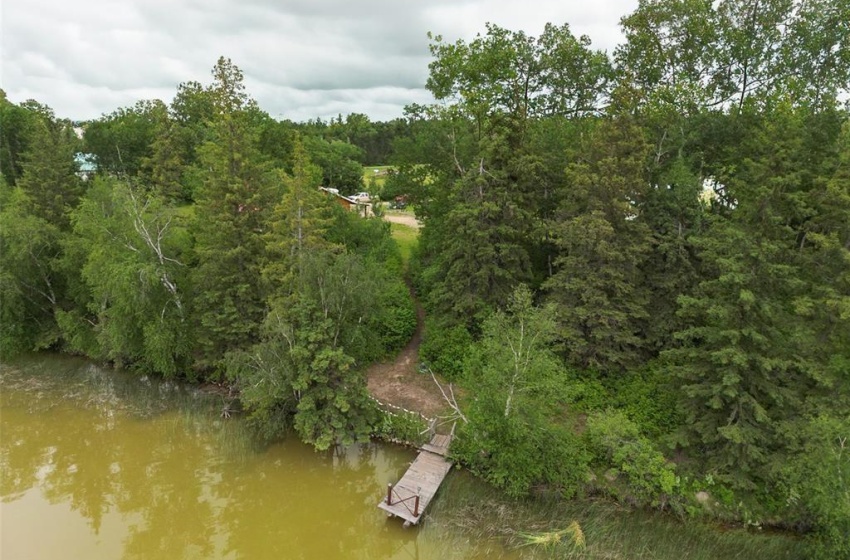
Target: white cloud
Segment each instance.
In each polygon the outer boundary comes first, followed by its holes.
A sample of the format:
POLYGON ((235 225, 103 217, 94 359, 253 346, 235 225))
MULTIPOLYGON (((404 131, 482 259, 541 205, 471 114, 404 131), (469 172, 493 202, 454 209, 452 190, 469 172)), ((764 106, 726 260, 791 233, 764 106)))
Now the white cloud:
POLYGON ((54 108, 58 115, 78 119, 92 118, 147 98, 172 99, 178 83, 191 80, 209 83, 210 70, 220 55, 228 57, 243 70, 249 91, 271 115, 297 120, 363 111, 377 121, 401 116, 404 104, 427 102, 430 98, 424 87, 430 59, 426 34, 429 30, 450 40, 471 38, 489 22, 538 36, 546 22, 569 23, 575 34, 590 34, 596 47, 611 50, 620 39, 618 19, 636 7, 636 0, 604 0, 580 4, 556 0, 537 0, 533 4, 498 0, 128 0, 118 3, 107 0, 3 0, 0 28, 0 84, 12 101, 19 102, 31 97, 54 108))

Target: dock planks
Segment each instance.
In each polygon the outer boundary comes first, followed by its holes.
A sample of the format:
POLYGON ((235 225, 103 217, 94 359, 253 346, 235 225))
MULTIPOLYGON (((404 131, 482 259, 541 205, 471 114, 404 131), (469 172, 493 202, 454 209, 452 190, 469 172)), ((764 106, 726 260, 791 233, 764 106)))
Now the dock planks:
POLYGON ((388 489, 392 499, 391 503, 387 503, 387 495, 377 506, 389 514, 405 519, 405 526, 418 523, 451 468, 452 464, 446 458, 452 435, 433 435, 431 442, 422 447, 417 457, 400 480, 388 489), (418 494, 419 498, 417 508, 416 499, 418 494))

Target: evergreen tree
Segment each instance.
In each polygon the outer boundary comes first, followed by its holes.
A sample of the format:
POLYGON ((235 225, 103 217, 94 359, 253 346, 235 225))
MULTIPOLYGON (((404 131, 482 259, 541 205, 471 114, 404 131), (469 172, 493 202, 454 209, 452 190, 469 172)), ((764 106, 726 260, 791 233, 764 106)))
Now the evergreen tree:
POLYGON ((806 145, 811 134, 821 135, 805 125, 807 111, 786 105, 753 120, 746 142, 738 146, 738 165, 720 177, 726 196, 724 206, 708 222, 706 231, 696 239, 704 279, 692 295, 680 298, 681 312, 687 326, 677 335, 683 346, 666 353, 681 387, 688 440, 710 454, 709 463, 742 487, 752 487, 787 450, 778 431, 783 422, 821 406, 847 407, 846 350, 847 317, 839 311, 846 296, 847 250, 834 242, 846 236, 847 208, 839 195, 832 210, 843 216, 840 224, 821 217, 817 202, 829 196, 829 186, 843 183, 832 174, 837 162, 836 133, 828 142, 833 148, 816 150, 806 145), (809 240, 811 229, 820 230, 809 240))
POLYGON ((481 167, 466 170, 446 194, 448 210, 443 219, 431 221, 432 227, 439 228, 439 253, 431 273, 438 279, 428 298, 437 310, 450 315, 457 321, 474 328, 493 306, 505 302, 517 282, 530 279, 530 262, 527 245, 532 221, 529 211, 527 191, 534 178, 534 169, 522 169, 524 161, 506 161, 509 150, 506 140, 496 133, 490 138, 481 140, 487 146, 482 150, 481 167))
POLYGON ((0 231, 0 303, 0 344, 4 354, 53 347, 61 339, 56 317, 66 303, 66 277, 59 268, 64 242, 70 227, 69 214, 77 204, 82 191, 82 182, 76 174, 74 151, 76 140, 68 123, 55 120, 48 108, 31 103, 27 148, 21 159, 22 174, 13 188, 3 184, 3 205, 0 209, 2 224, 0 231))
POLYGON ((17 105, 9 101, 4 90, 0 89, 0 130, 0 170, 8 187, 13 187, 23 173, 23 157, 27 150, 33 126, 36 119, 42 118, 39 113, 28 108, 26 104, 17 105))
POLYGON ((307 256, 313 252, 330 249, 330 245, 325 238, 332 219, 330 198, 318 189, 321 172, 318 167, 311 163, 301 142, 296 139, 291 156, 294 170, 290 176, 279 170, 278 175, 284 189, 283 197, 275 207, 271 219, 271 227, 266 236, 269 259, 263 270, 271 297, 285 297, 297 289, 297 280, 303 272, 303 263, 307 256))
POLYGON ((30 132, 29 147, 23 158, 23 174, 16 185, 26 197, 20 201, 25 205, 26 211, 63 230, 69 230, 68 213, 76 206, 83 191, 82 181, 77 175, 77 166, 74 158, 76 141, 69 124, 45 119, 36 119, 30 132))
POLYGON ((585 161, 573 164, 568 168, 567 183, 570 189, 564 198, 551 225, 553 242, 560 252, 554 261, 555 273, 544 284, 550 300, 557 305, 561 337, 568 360, 578 366, 608 372, 622 372, 639 363, 645 342, 640 328, 647 316, 647 294, 641 268, 649 248, 649 230, 637 216, 648 188, 645 167, 647 149, 640 130, 628 115, 608 118, 595 132, 585 151, 585 161))
POLYGON ((690 294, 699 280, 696 255, 693 238, 700 231, 706 203, 702 199, 702 184, 683 157, 679 157, 672 164, 669 170, 663 172, 656 183, 648 191, 638 219, 651 230, 651 250, 641 266, 649 293, 648 308, 649 314, 645 322, 644 330, 649 349, 655 353, 670 347, 674 344, 673 333, 684 327, 683 321, 675 315, 678 309, 677 300, 679 296, 690 294))
POLYGON ((193 193, 190 186, 185 184, 184 176, 190 168, 188 159, 189 155, 186 143, 187 129, 169 114, 168 110, 163 106, 152 115, 154 119, 154 138, 150 147, 150 156, 142 159, 140 172, 141 184, 145 184, 153 192, 169 201, 178 202, 183 202, 192 200, 193 193))
POLYGON ((370 295, 376 292, 375 276, 358 255, 313 252, 300 259, 296 290, 287 298, 279 297, 274 300, 262 328, 263 341, 249 350, 231 354, 230 375, 239 382, 242 392, 241 398, 250 411, 252 420, 266 436, 276 437, 293 426, 303 440, 322 450, 338 442, 346 443, 367 438, 374 420, 374 410, 366 389, 365 378, 356 367, 358 353, 362 352, 369 317, 374 307, 370 295))
POLYGON ((587 115, 597 111, 610 73, 606 55, 591 50, 589 38, 576 39, 566 27, 547 25, 539 39, 488 24, 486 34, 471 41, 449 44, 434 36, 428 87, 437 99, 455 101, 450 109, 436 113, 445 123, 426 132, 439 134, 436 155, 443 160, 433 165, 432 182, 427 192, 432 199, 424 209, 426 229, 422 242, 425 281, 433 308, 475 329, 490 310, 505 304, 516 283, 532 280, 531 257, 539 248, 535 210, 540 198, 547 196, 540 177, 544 173, 541 154, 530 152, 531 127, 534 118, 554 114, 587 115))
POLYGON ((198 262, 193 281, 197 291, 197 313, 200 357, 199 365, 206 367, 218 365, 227 352, 246 347, 257 340, 259 327, 265 314, 260 278, 266 249, 263 236, 268 230, 268 220, 281 191, 280 186, 274 183, 256 147, 257 132, 251 125, 249 110, 253 105, 244 90, 241 71, 228 60, 221 58, 213 71, 214 81, 209 91, 216 110, 216 119, 210 126, 211 139, 202 146, 199 157, 204 174, 204 184, 196 195, 195 220, 196 251, 198 262))

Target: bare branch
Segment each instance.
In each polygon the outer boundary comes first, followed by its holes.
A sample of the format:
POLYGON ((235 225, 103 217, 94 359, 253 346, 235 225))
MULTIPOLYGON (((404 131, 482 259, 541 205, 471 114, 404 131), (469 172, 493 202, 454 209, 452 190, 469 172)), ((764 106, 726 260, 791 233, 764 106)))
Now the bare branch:
POLYGON ((429 366, 428 371, 432 378, 432 379, 437 386, 446 402, 454 411, 457 417, 467 423, 468 423, 468 419, 461 411, 454 394, 451 382, 448 387, 449 391, 448 395, 437 379, 433 371, 429 366))

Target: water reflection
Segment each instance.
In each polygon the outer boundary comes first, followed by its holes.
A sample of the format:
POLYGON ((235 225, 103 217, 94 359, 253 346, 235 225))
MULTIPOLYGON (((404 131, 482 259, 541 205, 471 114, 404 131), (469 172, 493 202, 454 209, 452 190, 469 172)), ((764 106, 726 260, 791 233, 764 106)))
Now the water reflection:
POLYGON ((242 559, 265 558, 461 558, 492 557, 475 545, 453 540, 434 527, 404 532, 397 520, 387 521, 375 505, 388 481, 399 477, 414 453, 373 444, 338 448, 320 454, 294 440, 263 448, 256 445, 238 421, 219 419, 217 402, 192 390, 107 372, 81 361, 41 357, 15 366, 0 366, 0 491, 2 519, 1 558, 210 558, 242 559))

